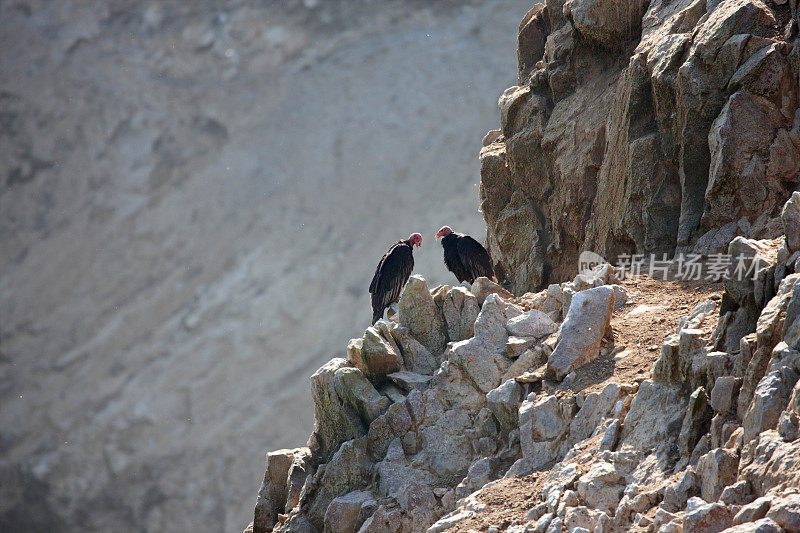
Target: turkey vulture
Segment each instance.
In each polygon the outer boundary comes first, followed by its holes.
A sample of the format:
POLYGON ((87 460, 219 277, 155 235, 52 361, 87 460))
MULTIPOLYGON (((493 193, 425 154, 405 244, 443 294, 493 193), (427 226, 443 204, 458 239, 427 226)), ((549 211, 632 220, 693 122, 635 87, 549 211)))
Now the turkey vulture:
POLYGON ((481 244, 470 236, 454 232, 449 226, 443 226, 436 235, 436 239, 442 237, 442 244, 444 251, 444 262, 448 269, 455 275, 459 282, 468 281, 471 285, 477 277, 484 276, 496 282, 489 254, 481 244))
POLYGON ((414 232, 407 240, 401 240, 393 244, 380 261, 376 269, 369 288, 373 312, 372 325, 383 316, 384 310, 399 299, 401 292, 413 269, 414 261, 412 252, 414 244, 421 249, 422 235, 414 232))

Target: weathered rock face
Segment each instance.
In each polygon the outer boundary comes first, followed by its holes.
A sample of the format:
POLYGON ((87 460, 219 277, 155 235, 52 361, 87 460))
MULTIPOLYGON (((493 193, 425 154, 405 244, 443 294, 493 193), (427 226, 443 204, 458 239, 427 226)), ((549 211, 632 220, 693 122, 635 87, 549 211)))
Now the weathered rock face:
MULTIPOLYGON (((491 138, 481 152, 481 206, 488 228, 487 242, 497 269, 516 293, 542 288, 550 281, 564 281, 576 272, 578 251, 590 249, 614 261, 619 253, 671 253, 698 245, 702 253, 722 252, 734 235, 761 236, 770 233, 765 220, 779 215, 778 209, 800 182, 800 124, 798 112, 798 50, 778 37, 783 22, 771 5, 755 0, 652 2, 601 0, 549 2, 530 11, 519 31, 519 86, 508 89, 499 100, 502 136, 491 138)), ((796 208, 789 206, 787 220, 791 226, 796 208)), ((798 239, 790 236, 790 251, 798 239)))
POLYGON ((798 257, 792 237, 784 232, 795 224, 796 199, 781 205, 797 182, 796 128, 798 48, 776 37, 781 14, 757 0, 619 2, 615 0, 572 0, 533 7, 519 28, 519 86, 507 90, 500 99, 501 129, 483 140, 481 200, 498 273, 516 290, 542 286, 550 276, 566 277, 579 250, 592 247, 606 253, 686 250, 695 244, 706 253, 730 251, 761 261, 751 277, 725 284, 725 293, 697 303, 664 341, 650 380, 643 375, 625 383, 592 381, 592 392, 580 380, 592 376, 604 335, 614 336, 610 320, 629 297, 613 266, 603 265, 573 279, 517 298, 484 277, 470 286, 429 288, 423 278, 412 275, 399 302, 399 312, 371 328, 348 348, 348 360, 334 360, 314 375, 318 414, 336 421, 319 421, 308 447, 321 464, 310 468, 299 500, 269 509, 279 531, 355 530, 403 533, 445 531, 487 509, 471 491, 489 491, 511 478, 536 473, 531 505, 507 531, 699 531, 791 531, 798 512, 795 495, 800 462, 800 352, 796 349, 800 316, 798 257))

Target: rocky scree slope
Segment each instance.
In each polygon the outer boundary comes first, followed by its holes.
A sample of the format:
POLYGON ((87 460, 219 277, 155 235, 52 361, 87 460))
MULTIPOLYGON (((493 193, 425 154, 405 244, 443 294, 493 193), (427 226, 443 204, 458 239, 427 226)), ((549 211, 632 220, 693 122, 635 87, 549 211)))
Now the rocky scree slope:
POLYGON ((759 241, 738 237, 729 244, 729 253, 744 254, 758 269, 754 278, 724 280, 724 291, 699 302, 656 349, 651 374, 625 381, 607 380, 594 387, 572 387, 602 356, 624 361, 611 326, 615 312, 657 323, 661 307, 640 305, 610 264, 602 265, 571 281, 517 298, 484 277, 471 285, 428 287, 424 279, 414 274, 390 314, 348 344, 346 357, 332 359, 311 377, 316 424, 307 446, 267 453, 267 466, 249 531, 413 532, 468 531, 477 523, 490 531, 643 531, 800 531, 800 246, 792 230, 800 225, 800 191, 784 207, 778 223, 788 232, 777 239, 759 241), (509 484, 528 484, 524 501, 509 500, 509 484), (744 318, 757 316, 754 326, 744 318))
POLYGON ((776 235, 767 224, 800 181, 800 115, 798 111, 798 81, 800 54, 797 41, 787 42, 781 37, 789 19, 789 3, 754 0, 549 0, 532 8, 520 25, 518 40, 518 85, 507 89, 500 99, 501 128, 486 135, 481 156, 481 206, 488 229, 488 243, 500 279, 505 278, 516 295, 570 278, 580 250, 590 249, 612 260, 620 253, 722 252, 735 235, 759 238, 776 235))

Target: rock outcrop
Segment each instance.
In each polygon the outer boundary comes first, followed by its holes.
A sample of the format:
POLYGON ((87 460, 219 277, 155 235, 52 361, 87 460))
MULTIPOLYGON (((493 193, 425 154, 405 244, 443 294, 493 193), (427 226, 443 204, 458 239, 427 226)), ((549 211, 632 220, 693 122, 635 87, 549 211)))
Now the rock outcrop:
MULTIPOLYGON (((532 8, 519 32, 519 85, 510 88, 500 97, 501 130, 487 137, 481 155, 481 206, 488 229, 487 243, 499 274, 517 294, 569 279, 576 271, 579 251, 591 250, 613 261, 619 254, 671 254, 676 251, 723 252, 736 234, 756 238, 775 236, 776 226, 768 224, 800 181, 800 114, 798 110, 799 52, 797 44, 784 41, 780 34, 788 18, 783 7, 757 0, 677 1, 555 0, 532 8)), ((796 232, 789 232, 789 251, 798 247, 796 232)))
MULTIPOLYGON (((324 402, 308 446, 307 477, 299 499, 290 502, 270 472, 287 470, 270 458, 251 531, 442 532, 450 529, 524 532, 650 531, 654 532, 795 531, 800 527, 800 258, 798 251, 800 132, 798 93, 800 47, 781 38, 787 10, 755 0, 621 2, 613 0, 557 0, 531 8, 519 28, 519 83, 500 97, 501 130, 486 135, 482 152, 481 205, 488 227, 488 244, 506 288, 481 277, 470 286, 429 288, 421 276, 410 278, 395 314, 349 344, 348 360, 334 359, 315 374, 315 402, 324 402), (603 263, 570 279, 580 251, 588 248, 604 254, 691 251, 741 256, 748 275, 738 276, 733 264, 710 298, 685 305, 686 313, 652 345, 640 346, 647 330, 665 319, 647 314, 666 306, 629 306, 643 289, 612 266, 603 263), (386 363, 371 371, 363 355, 368 335, 386 363), (636 329, 632 348, 621 344, 626 332, 612 326, 615 316, 636 329), (647 372, 625 373, 633 351, 648 363, 647 372)), ((693 291, 703 286, 664 285, 664 291, 693 291)))

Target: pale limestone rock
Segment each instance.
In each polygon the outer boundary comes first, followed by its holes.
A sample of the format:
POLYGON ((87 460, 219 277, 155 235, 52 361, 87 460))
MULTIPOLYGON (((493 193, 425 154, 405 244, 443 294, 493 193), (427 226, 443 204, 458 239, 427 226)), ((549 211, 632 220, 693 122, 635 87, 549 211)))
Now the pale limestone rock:
POLYGON ((734 376, 722 376, 716 380, 711 392, 710 403, 712 407, 717 413, 726 414, 735 412, 739 390, 741 386, 742 380, 734 376))
POLYGON ((515 378, 525 373, 533 370, 543 365, 547 361, 547 356, 544 348, 540 346, 536 346, 532 349, 526 351, 513 362, 506 371, 501 379, 503 382, 509 379, 515 378))
POLYGON ((513 296, 510 292, 506 290, 498 284, 485 277, 478 277, 471 287, 471 292, 476 296, 479 307, 483 307, 485 301, 489 295, 496 294, 502 298, 507 299, 513 296))
POLYGON ((295 453, 300 450, 281 449, 266 454, 266 468, 263 482, 258 492, 257 502, 255 508, 253 527, 254 531, 265 531, 271 529, 277 521, 277 515, 284 512, 284 505, 286 501, 287 478, 295 453))
POLYGON ((771 497, 760 497, 743 506, 734 517, 733 524, 737 525, 755 521, 765 517, 770 507, 772 499, 771 497))
POLYGON ((459 367, 466 373, 474 384, 485 394, 499 385, 501 378, 512 362, 500 352, 491 348, 484 343, 485 336, 477 336, 467 340, 451 344, 446 352, 445 357, 450 363, 459 367))
POLYGON ((423 277, 416 275, 412 275, 407 282, 400 299, 398 306, 399 321, 401 325, 408 328, 413 336, 433 355, 441 354, 447 342, 447 330, 440 310, 430 293, 423 277))
POLYGON ((398 324, 391 328, 391 336, 399 347, 402 356, 404 369, 422 374, 433 374, 439 365, 439 360, 432 355, 430 351, 412 336, 409 329, 398 324))
POLYGON ((557 331, 558 327, 550 318, 548 315, 536 309, 532 309, 510 319, 507 323, 506 327, 510 335, 529 338, 533 337, 538 338, 544 337, 557 331))
POLYGON ((348 360, 335 358, 324 365, 311 376, 311 389, 315 412, 315 422, 314 439, 320 448, 321 453, 325 458, 330 457, 343 442, 356 438, 366 433, 366 428, 357 412, 340 400, 335 388, 335 374, 338 370, 349 366, 348 360))
POLYGON ((699 533, 716 533, 724 530, 732 525, 730 514, 726 507, 722 504, 718 503, 713 503, 707 504, 701 500, 695 508, 690 511, 688 506, 683 522, 684 530, 699 533))
POLYGON ((334 387, 339 398, 357 412, 367 426, 388 408, 391 403, 389 399, 379 393, 361 371, 356 368, 345 367, 337 370, 334 375, 334 387))
MULTIPOLYGON (((361 371, 371 379, 379 379, 389 373, 399 370, 403 364, 402 356, 393 344, 383 336, 378 328, 374 327, 370 327, 366 329, 360 349, 360 355, 361 359, 360 363, 356 361, 352 361, 361 371)), ((353 350, 353 355, 355 358, 355 350, 353 350)))
POLYGON ((704 436, 708 430, 713 413, 704 388, 700 387, 692 393, 689 399, 689 403, 682 424, 678 440, 680 452, 683 458, 689 458, 702 436, 704 436))
POLYGON ((500 353, 505 352, 508 339, 508 334, 505 326, 509 319, 513 318, 521 314, 521 310, 517 307, 507 303, 495 294, 490 294, 486 299, 476 320, 474 326, 475 337, 480 339, 481 343, 485 345, 490 351, 500 353))
POLYGON ((433 376, 429 375, 419 374, 412 372, 403 370, 386 375, 387 377, 397 384, 399 387, 407 393, 413 390, 418 390, 423 391, 427 389, 433 376))
POLYGON ((533 348, 539 341, 539 339, 532 337, 509 337, 506 346, 506 353, 509 358, 515 359, 530 348, 533 348))
POLYGON ((561 380, 571 371, 597 358, 599 354, 600 343, 609 325, 614 303, 614 294, 612 289, 606 285, 578 292, 573 298, 569 310, 560 331, 558 344, 548 361, 548 369, 557 379, 561 380))
POLYGON ((784 531, 776 522, 769 518, 762 518, 753 522, 743 523, 724 530, 724 533, 781 533, 784 531))
POLYGON ((612 514, 616 509, 623 494, 624 486, 624 478, 615 468, 612 464, 600 461, 591 464, 589 471, 578 479, 577 486, 577 491, 583 501, 593 508, 601 510, 612 514))
POLYGON ((781 413, 787 406, 792 390, 800 375, 794 368, 784 366, 767 374, 757 385, 752 402, 743 420, 744 433, 743 438, 745 443, 749 442, 758 434, 765 430, 776 428, 781 413))
POLYGON ((474 335, 474 324, 480 310, 476 297, 470 292, 462 287, 454 287, 448 292, 444 302, 443 313, 447 329, 448 339, 452 342, 468 339, 474 335))
POLYGON ((783 207, 781 214, 781 219, 783 224, 787 247, 790 252, 794 252, 800 250, 800 191, 795 191, 783 207))
POLYGON ((707 501, 714 501, 718 499, 723 489, 736 481, 738 470, 739 459, 738 455, 730 450, 722 448, 717 448, 700 457, 697 464, 696 471, 701 480, 701 496, 707 501))
POLYGON ((773 521, 787 532, 793 532, 800 531, 800 494, 795 493, 774 499, 766 516, 773 521))
POLYGON ((513 379, 509 379, 498 387, 490 391, 487 395, 487 405, 497 419, 503 431, 510 431, 518 426, 519 422, 518 410, 523 398, 523 387, 513 379))

